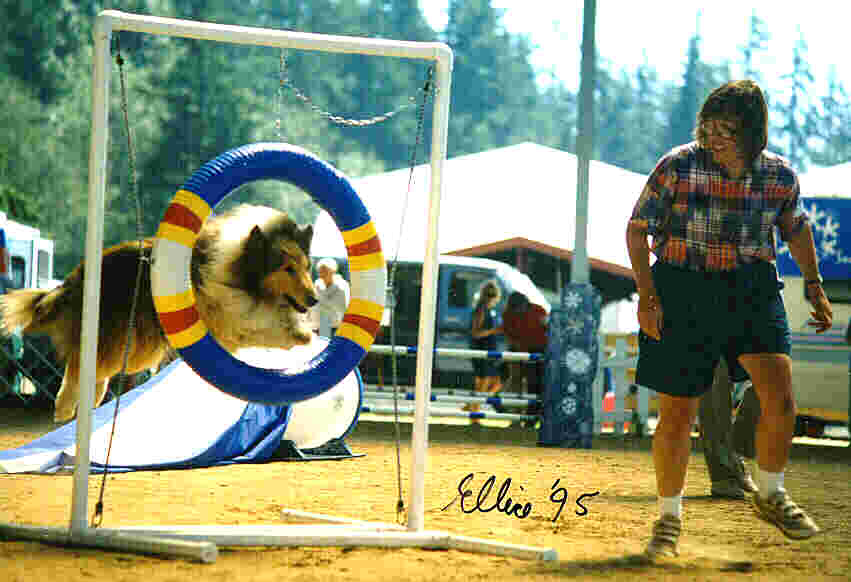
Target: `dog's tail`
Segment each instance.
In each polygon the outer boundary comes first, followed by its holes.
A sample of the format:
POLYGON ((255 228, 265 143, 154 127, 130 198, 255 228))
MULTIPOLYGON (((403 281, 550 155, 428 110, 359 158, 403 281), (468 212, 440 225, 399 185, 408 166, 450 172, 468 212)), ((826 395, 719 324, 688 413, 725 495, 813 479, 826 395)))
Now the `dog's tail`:
POLYGON ((52 319, 56 300, 61 295, 55 291, 50 291, 34 289, 22 289, 10 292, 0 297, 0 316, 2 316, 2 327, 5 332, 10 332, 19 327, 25 332, 38 332, 41 325, 52 319))

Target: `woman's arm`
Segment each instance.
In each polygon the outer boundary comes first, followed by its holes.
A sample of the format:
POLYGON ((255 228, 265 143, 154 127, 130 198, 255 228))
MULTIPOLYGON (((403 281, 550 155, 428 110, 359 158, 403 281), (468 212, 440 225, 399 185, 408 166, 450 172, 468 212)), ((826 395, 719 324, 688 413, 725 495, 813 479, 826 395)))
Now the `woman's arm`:
POLYGON ((472 338, 480 338, 503 333, 502 326, 491 328, 486 330, 482 328, 484 319, 484 308, 477 308, 473 315, 471 334, 472 338))
POLYGON ((647 238, 648 234, 646 226, 640 220, 631 220, 628 224, 626 239, 629 256, 635 276, 639 299, 637 311, 637 316, 641 330, 647 335, 657 340, 661 339, 663 312, 654 283, 649 263, 650 250, 647 238))
MULTIPOLYGON (((821 284, 807 284, 807 281, 818 281, 820 276, 814 241, 810 225, 806 222, 798 232, 786 239, 790 253, 801 271, 806 286, 805 295, 814 308, 810 315, 816 320, 807 323, 812 327, 816 327, 816 333, 822 333, 831 327, 833 314, 831 305, 825 294, 821 284)), ((781 231, 786 224, 781 223, 781 231)))

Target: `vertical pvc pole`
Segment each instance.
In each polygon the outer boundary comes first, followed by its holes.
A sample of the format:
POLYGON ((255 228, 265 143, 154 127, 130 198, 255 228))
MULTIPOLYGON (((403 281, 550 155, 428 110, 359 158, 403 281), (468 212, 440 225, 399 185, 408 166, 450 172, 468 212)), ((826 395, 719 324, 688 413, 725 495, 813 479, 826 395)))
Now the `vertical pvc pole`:
POLYGON ((426 249, 423 267, 423 278, 416 371, 415 415, 412 430, 412 451, 411 486, 408 516, 408 530, 421 531, 424 527, 424 508, 425 474, 427 455, 429 405, 434 344, 439 253, 438 248, 438 223, 440 204, 444 188, 443 168, 446 157, 449 114, 449 103, 453 54, 449 47, 444 47, 437 55, 435 66, 435 84, 437 92, 433 107, 430 198, 426 249))
POLYGON ((111 22, 107 16, 98 15, 94 28, 94 52, 92 94, 92 117, 89 171, 89 189, 81 344, 81 360, 79 382, 79 400, 77 410, 75 466, 73 477, 72 502, 70 529, 72 534, 87 530, 88 485, 90 466, 90 445, 94 396, 96 351, 98 335, 99 295, 103 238, 103 220, 105 201, 106 165, 108 134, 108 118, 111 22))
POLYGON ((596 5, 595 0, 584 0, 584 12, 579 109, 579 132, 577 138, 577 152, 578 160, 575 217, 575 237, 574 254, 571 272, 571 283, 583 284, 590 282, 590 271, 587 248, 588 197, 590 160, 593 154, 593 102, 595 63, 595 15, 596 5))

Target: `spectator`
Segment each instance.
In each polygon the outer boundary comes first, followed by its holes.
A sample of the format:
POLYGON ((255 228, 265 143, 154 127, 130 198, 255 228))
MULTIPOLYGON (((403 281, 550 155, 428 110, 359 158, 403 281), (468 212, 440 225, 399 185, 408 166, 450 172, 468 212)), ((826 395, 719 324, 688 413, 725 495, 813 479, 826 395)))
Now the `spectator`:
POLYGON ((716 368, 712 388, 701 397, 698 412, 702 447, 711 483, 711 496, 732 499, 745 499, 747 493, 755 493, 757 488, 744 461, 744 457, 754 458, 754 433, 759 414, 759 405, 746 373, 736 361, 730 367, 724 357, 716 368), (744 391, 740 401, 734 402, 733 387, 742 387, 744 391), (736 408, 735 421, 733 421, 733 412, 736 408))
MULTIPOLYGON (((546 352, 548 340, 547 333, 548 315, 542 306, 531 303, 525 294, 515 291, 509 295, 503 315, 503 329, 510 351, 538 353, 542 354, 546 352)), ((509 381, 516 386, 521 386, 525 378, 528 392, 540 398, 543 392, 544 363, 541 359, 533 362, 509 362, 509 381)), ((526 414, 538 414, 538 406, 529 404, 526 414)))
POLYGON ((338 274, 338 267, 336 261, 331 258, 323 258, 317 263, 319 276, 315 283, 319 301, 315 308, 318 312, 318 334, 324 337, 332 337, 341 323, 350 299, 350 289, 349 285, 342 276, 338 274))
MULTIPOLYGON (((497 314, 494 308, 501 298, 500 287, 493 281, 486 281, 479 289, 475 308, 472 316, 471 331, 471 348, 477 350, 495 351, 497 347, 497 340, 496 336, 502 333, 502 328, 497 325, 497 314)), ((493 394, 500 391, 502 387, 499 361, 489 358, 473 358, 474 392, 493 394)), ((465 410, 477 411, 481 408, 476 402, 464 407, 465 410)))

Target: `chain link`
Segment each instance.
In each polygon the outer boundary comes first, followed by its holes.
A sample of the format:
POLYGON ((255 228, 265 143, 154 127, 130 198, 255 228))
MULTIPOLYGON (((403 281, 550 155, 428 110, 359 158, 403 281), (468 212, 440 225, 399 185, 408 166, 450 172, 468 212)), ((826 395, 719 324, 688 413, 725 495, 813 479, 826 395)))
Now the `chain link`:
MULTIPOLYGON (((353 127, 364 127, 383 122, 408 109, 417 106, 417 95, 408 97, 406 102, 402 104, 397 108, 379 115, 365 118, 348 118, 333 114, 323 109, 301 90, 290 82, 287 73, 286 59, 284 51, 281 51, 280 57, 278 99, 278 117, 275 122, 279 138, 281 138, 283 110, 283 95, 286 87, 290 88, 294 95, 320 117, 338 125, 353 127)), ((429 81, 420 91, 428 95, 435 92, 429 76, 429 81)))

